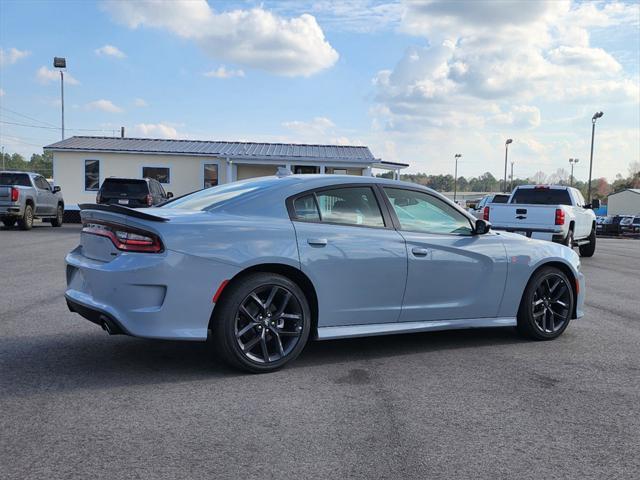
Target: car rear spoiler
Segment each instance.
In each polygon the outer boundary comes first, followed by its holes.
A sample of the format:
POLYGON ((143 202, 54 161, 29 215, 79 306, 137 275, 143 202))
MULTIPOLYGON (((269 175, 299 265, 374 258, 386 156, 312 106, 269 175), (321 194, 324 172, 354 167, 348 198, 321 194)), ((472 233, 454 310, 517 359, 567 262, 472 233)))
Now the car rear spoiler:
POLYGON ((169 219, 149 214, 127 207, 116 205, 109 205, 93 204, 87 203, 89 204, 79 204, 80 210, 94 210, 111 212, 150 221, 163 222, 169 221, 169 219))

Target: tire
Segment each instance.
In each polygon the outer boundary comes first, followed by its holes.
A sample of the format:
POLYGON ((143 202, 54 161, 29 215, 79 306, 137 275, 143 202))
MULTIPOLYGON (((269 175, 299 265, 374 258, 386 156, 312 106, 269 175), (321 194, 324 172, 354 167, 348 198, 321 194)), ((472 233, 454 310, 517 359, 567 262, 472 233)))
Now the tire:
POLYGON ((54 227, 61 227, 63 224, 64 209, 62 205, 58 205, 56 212, 56 217, 50 220, 51 225, 54 227))
POLYGON ((22 218, 18 221, 19 225, 22 230, 30 230, 33 226, 33 222, 34 218, 33 213, 33 208, 30 204, 26 204, 24 212, 22 218))
POLYGON ((581 257, 591 257, 594 255, 596 248, 596 232, 593 228, 589 236, 589 243, 579 246, 579 252, 581 257))
POLYGON ((226 363, 235 368, 254 373, 264 373, 276 370, 293 360, 302 352, 309 337, 311 326, 311 313, 307 299, 301 289, 289 279, 281 275, 269 273, 255 273, 241 278, 228 285, 214 310, 211 326, 213 345, 216 354, 226 363))
POLYGON ((10 217, 6 218, 3 218, 2 221, 5 227, 9 228, 13 227, 16 223, 18 221, 14 218, 10 217))
POLYGON ((539 269, 531 278, 528 283, 522 298, 517 317, 517 331, 524 336, 536 340, 551 340, 560 336, 567 327, 573 315, 574 301, 574 293, 571 282, 563 271, 555 267, 550 266, 539 269))

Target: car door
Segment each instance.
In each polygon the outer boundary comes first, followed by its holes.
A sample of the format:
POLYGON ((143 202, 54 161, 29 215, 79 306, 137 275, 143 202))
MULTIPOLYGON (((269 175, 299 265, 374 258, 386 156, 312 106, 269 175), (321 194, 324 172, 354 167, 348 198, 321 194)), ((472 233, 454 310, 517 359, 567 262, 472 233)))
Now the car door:
POLYGON ((55 207, 54 202, 55 196, 52 192, 49 183, 41 176, 34 177, 34 182, 37 194, 36 207, 36 215, 52 215, 55 211, 55 207))
POLYGON ((574 238, 578 239, 587 238, 591 232, 593 223, 593 218, 592 211, 585 207, 585 200, 581 193, 576 189, 571 189, 576 207, 568 207, 573 209, 576 216, 576 225, 574 233, 574 238))
POLYGON ((406 240, 408 255, 408 268, 407 283, 400 320, 404 322, 496 317, 505 287, 507 272, 506 251, 498 234, 491 232, 481 235, 475 235, 469 218, 442 199, 423 191, 393 187, 384 187, 398 230, 406 240))
POLYGON ((304 193, 289 200, 288 206, 295 228, 302 271, 310 278, 316 290, 319 308, 319 326, 355 325, 398 322, 407 274, 407 257, 405 241, 399 233, 394 230, 387 210, 381 208, 381 194, 369 185, 358 184, 351 186, 341 186, 304 193))

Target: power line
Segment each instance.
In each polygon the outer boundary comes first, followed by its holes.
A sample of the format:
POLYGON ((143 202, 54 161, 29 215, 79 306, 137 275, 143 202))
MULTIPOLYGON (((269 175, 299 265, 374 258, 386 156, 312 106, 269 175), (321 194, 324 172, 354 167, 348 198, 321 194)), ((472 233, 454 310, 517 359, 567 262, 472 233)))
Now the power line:
MULTIPOLYGON (((1 123, 18 126, 33 128, 45 129, 52 130, 59 130, 59 127, 52 127, 29 124, 8 121, 4 120, 0 120, 0 124, 1 123)), ((94 129, 72 128, 67 128, 65 129, 75 131, 98 132, 112 132, 115 130, 103 129, 94 129)))
POLYGON ((51 123, 45 121, 39 120, 29 116, 10 109, 0 106, 0 109, 5 110, 11 113, 25 118, 35 122, 44 124, 58 129, 60 128, 51 123))

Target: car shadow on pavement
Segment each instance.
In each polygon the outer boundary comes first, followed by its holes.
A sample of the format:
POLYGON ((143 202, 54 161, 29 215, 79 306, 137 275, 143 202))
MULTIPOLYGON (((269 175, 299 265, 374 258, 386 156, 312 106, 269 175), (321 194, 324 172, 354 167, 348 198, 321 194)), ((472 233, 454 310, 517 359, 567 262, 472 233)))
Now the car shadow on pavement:
MULTIPOLYGON (((247 374, 229 368, 214 357, 207 343, 149 340, 120 336, 108 337, 104 334, 79 332, 71 336, 59 334, 34 337, 11 337, 0 340, 0 398, 94 388, 100 389, 133 385, 211 380, 247 374)), ((424 333, 314 342, 309 343, 302 355, 287 367, 297 369, 368 359, 379 360, 390 357, 420 354, 443 350, 466 349, 513 344, 523 342, 511 328, 496 329, 480 329, 424 333)))

